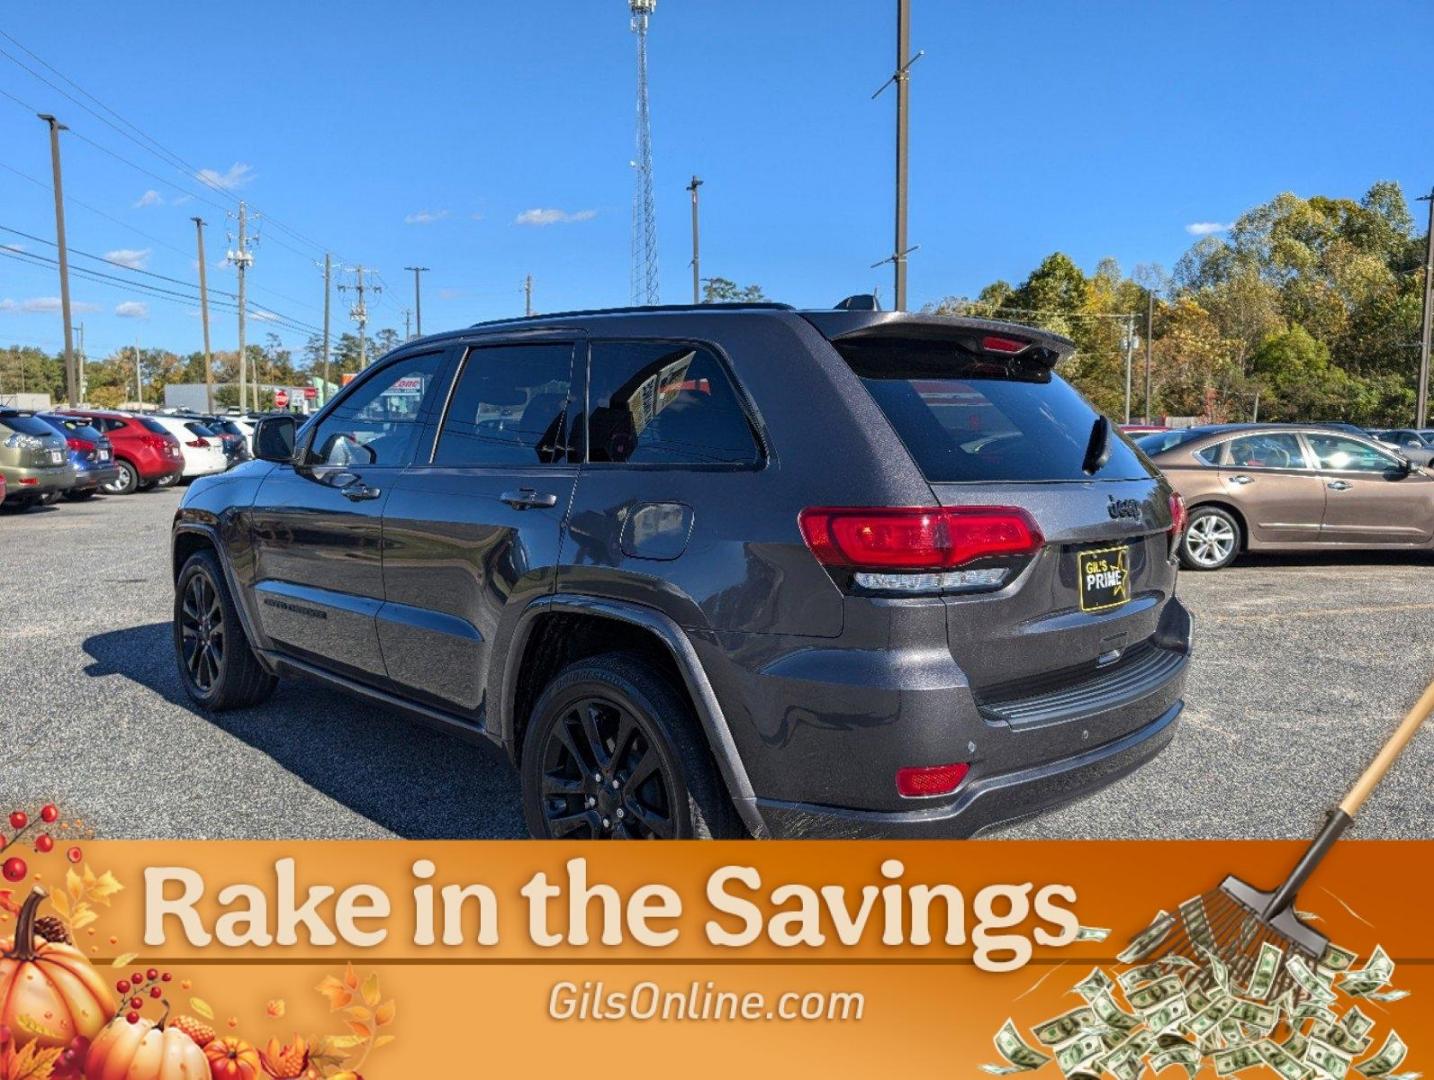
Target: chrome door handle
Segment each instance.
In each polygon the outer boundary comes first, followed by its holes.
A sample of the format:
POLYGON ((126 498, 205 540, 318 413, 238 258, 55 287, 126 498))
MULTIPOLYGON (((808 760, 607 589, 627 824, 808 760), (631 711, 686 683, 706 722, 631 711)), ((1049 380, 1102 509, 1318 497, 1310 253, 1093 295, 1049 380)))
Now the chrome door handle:
POLYGON ((1238 474, 1231 477, 1230 480, 1233 484, 1246 485, 1253 482, 1253 478, 1244 474, 1238 474))
POLYGON ((339 490, 348 499, 355 502, 372 500, 380 497, 381 489, 374 487, 370 487, 361 481, 357 480, 339 490))
POLYGON ((543 508, 553 508, 557 502, 557 495, 550 493, 540 493, 531 488, 525 488, 518 491, 504 492, 499 496, 500 500, 516 509, 543 508))
POLYGON ((1342 491, 1350 489, 1353 485, 1350 483, 1342 480, 1328 481, 1326 486, 1331 490, 1338 491, 1342 491))

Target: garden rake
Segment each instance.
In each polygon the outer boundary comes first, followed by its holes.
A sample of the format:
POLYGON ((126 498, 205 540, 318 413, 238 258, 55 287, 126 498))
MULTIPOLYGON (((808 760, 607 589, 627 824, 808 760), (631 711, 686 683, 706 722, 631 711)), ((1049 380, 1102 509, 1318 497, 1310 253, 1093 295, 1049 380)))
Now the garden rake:
MULTIPOLYGON (((1288 969, 1289 958, 1299 956, 1312 973, 1330 945, 1327 937, 1302 921, 1294 907, 1297 894, 1319 865, 1434 708, 1434 685, 1432 681, 1383 747, 1354 784, 1282 884, 1272 891, 1263 891, 1230 874, 1217 889, 1182 904, 1177 915, 1165 917, 1142 933, 1144 949, 1133 945, 1147 959, 1159 960, 1179 956, 1196 961, 1212 956, 1225 966, 1231 985, 1248 986, 1264 943, 1282 949, 1281 964, 1264 998, 1273 1001, 1292 988, 1298 998, 1307 993, 1288 969)), ((1202 963, 1198 982, 1211 983, 1212 974, 1202 963)))

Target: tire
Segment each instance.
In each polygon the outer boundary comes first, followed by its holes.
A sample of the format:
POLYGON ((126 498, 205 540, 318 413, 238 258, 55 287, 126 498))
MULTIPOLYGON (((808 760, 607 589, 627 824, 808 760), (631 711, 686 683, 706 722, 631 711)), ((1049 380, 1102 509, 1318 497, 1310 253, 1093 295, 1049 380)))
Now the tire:
POLYGON ((97 494, 97 489, 94 488, 85 490, 65 492, 64 497, 67 501, 78 502, 89 500, 97 494))
POLYGON ((1240 523, 1233 515, 1218 506, 1197 507, 1190 511, 1189 519, 1179 544, 1179 556, 1183 568, 1198 571, 1218 570, 1230 565, 1240 553, 1243 539, 1240 523))
POLYGON ((63 493, 59 491, 46 492, 41 498, 41 503, 46 506, 53 505, 61 499, 63 493))
POLYGON ((187 560, 176 582, 172 627, 180 678, 188 697, 197 705, 212 712, 255 706, 270 696, 278 680, 261 666, 247 639, 215 552, 202 549, 187 560))
POLYGON ((569 664, 546 688, 535 705, 523 741, 520 770, 525 820, 531 834, 536 838, 595 839, 721 838, 743 835, 738 817, 712 759, 706 739, 686 697, 639 656, 611 652, 569 664))
POLYGON ((180 474, 171 474, 161 478, 157 481, 155 486, 162 488, 166 488, 174 486, 178 483, 181 478, 180 474))
POLYGON ((120 475, 114 480, 103 486, 103 490, 108 494, 128 495, 134 493, 139 487, 139 476, 135 466, 123 459, 117 459, 115 463, 120 475))

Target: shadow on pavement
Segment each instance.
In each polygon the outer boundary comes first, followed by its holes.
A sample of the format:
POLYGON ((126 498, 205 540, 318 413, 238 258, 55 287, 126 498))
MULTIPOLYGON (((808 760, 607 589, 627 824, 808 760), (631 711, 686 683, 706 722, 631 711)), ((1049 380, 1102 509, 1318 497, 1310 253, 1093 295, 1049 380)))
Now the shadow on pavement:
MULTIPOLYGON (((1404 570, 1413 571, 1434 569, 1434 557, 1428 550, 1338 550, 1330 551, 1259 553, 1242 553, 1229 568, 1212 573, 1221 574, 1232 570, 1247 569, 1336 567, 1347 566, 1389 567, 1397 572, 1404 570)), ((1201 573, 1188 570, 1181 573, 1201 573)))
POLYGON ((82 646, 93 661, 84 671, 89 677, 124 676, 169 703, 247 743, 310 786, 384 828, 406 838, 525 837, 516 774, 496 749, 487 749, 413 723, 402 716, 308 681, 283 679, 269 701, 255 708, 212 714, 196 708, 184 692, 175 665, 170 623, 149 624, 93 635, 82 646))

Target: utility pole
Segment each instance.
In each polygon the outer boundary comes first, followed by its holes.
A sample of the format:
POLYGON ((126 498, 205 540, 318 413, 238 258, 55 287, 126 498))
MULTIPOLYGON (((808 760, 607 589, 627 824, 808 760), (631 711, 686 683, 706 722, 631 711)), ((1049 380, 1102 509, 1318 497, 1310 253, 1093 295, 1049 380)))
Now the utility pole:
POLYGON ((525 305, 525 316, 531 317, 533 313, 532 300, 532 274, 527 274, 524 281, 525 305))
POLYGON ((700 302, 700 240, 699 217, 699 189, 703 182, 695 173, 687 189, 691 195, 692 235, 692 293, 694 306, 700 302))
POLYGON ((1128 315, 1125 321, 1124 334, 1125 369, 1124 423, 1129 425, 1131 414, 1132 382, 1134 336, 1134 315, 1128 315))
POLYGON ((331 283, 331 256, 326 251, 324 261, 324 294, 323 317, 323 354, 322 358, 323 400, 326 404, 328 398, 330 381, 330 311, 331 283))
POLYGON ((80 322, 76 328, 78 340, 76 350, 76 364, 79 388, 79 398, 81 403, 87 400, 87 386, 86 369, 87 355, 85 349, 85 330, 84 323, 80 322))
MULTIPOLYGON (((366 333, 367 313, 364 296, 366 291, 380 292, 379 286, 366 286, 364 282, 364 267, 360 265, 355 268, 356 284, 352 287, 356 294, 356 301, 351 307, 349 316, 358 323, 359 333, 360 371, 368 366, 366 333)), ((340 285, 340 291, 346 291, 351 287, 340 285)))
POLYGON ((405 326, 404 341, 412 340, 411 327, 411 319, 412 313, 409 309, 404 309, 403 314, 405 326))
MULTIPOLYGON (((238 211, 238 248, 227 252, 227 260, 236 267, 238 278, 238 338, 239 360, 239 404, 241 412, 249 408, 247 392, 248 384, 248 373, 246 347, 246 272, 254 257, 247 249, 247 211, 245 202, 240 201, 238 211)), ((255 411, 257 411, 257 390, 256 392, 255 411)))
POLYGON ((414 273, 414 319, 416 336, 422 337, 421 300, 420 277, 421 273, 428 271, 429 267, 412 266, 404 268, 414 273))
POLYGON ((36 114, 49 126, 56 222, 56 227, 63 325, 67 400, 71 407, 78 405, 78 374, 73 345, 68 268, 68 253, 66 237, 59 139, 59 131, 68 130, 54 115, 36 114))
POLYGON ((199 279, 205 367, 206 412, 212 415, 215 411, 212 361, 207 290, 207 273, 203 231, 204 223, 201 217, 196 216, 191 219, 196 225, 198 253, 199 279))
POLYGON ((1146 424, 1152 423, 1152 366, 1154 298, 1153 289, 1147 289, 1147 330, 1145 346, 1144 395, 1145 402, 1143 419, 1146 424))
POLYGON ((1426 255, 1422 312, 1421 344, 1416 427, 1422 429, 1427 424, 1428 387, 1431 362, 1431 327, 1434 322, 1434 189, 1417 200, 1429 202, 1429 233, 1426 239, 1426 255))
POLYGON ((134 355, 134 360, 136 387, 136 402, 142 407, 144 404, 141 365, 142 367, 142 362, 137 336, 133 345, 134 355))
POLYGON ((894 251, 889 257, 874 264, 873 268, 887 262, 892 263, 894 272, 894 310, 901 311, 907 308, 907 256, 918 248, 907 244, 909 109, 909 75, 911 66, 925 54, 921 51, 910 55, 910 0, 897 0, 897 66, 893 75, 872 95, 873 100, 894 82, 897 91, 894 251))

